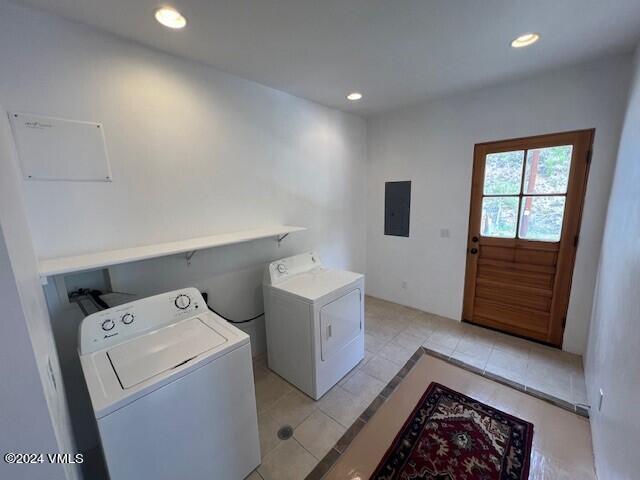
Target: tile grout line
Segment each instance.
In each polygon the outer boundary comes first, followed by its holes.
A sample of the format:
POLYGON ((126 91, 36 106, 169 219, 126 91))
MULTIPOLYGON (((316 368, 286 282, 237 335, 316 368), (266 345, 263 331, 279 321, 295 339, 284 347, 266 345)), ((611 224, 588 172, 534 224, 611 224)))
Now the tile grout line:
MULTIPOLYGON (((327 412, 320 407, 318 407, 318 411, 319 410, 337 423, 341 426, 346 429, 350 428, 350 426, 345 426, 342 422, 335 418, 328 412, 327 412)), ((336 384, 335 388, 336 387, 345 392, 349 397, 353 397, 353 394, 352 394, 341 386, 337 384, 336 384)))
MULTIPOLYGON (((293 436, 289 439, 297 442, 300 447, 304 450, 316 460, 319 462, 323 459, 319 459, 311 452, 297 439, 296 439, 294 435, 291 435, 293 436)), ((315 469, 315 464, 314 467, 315 469)))

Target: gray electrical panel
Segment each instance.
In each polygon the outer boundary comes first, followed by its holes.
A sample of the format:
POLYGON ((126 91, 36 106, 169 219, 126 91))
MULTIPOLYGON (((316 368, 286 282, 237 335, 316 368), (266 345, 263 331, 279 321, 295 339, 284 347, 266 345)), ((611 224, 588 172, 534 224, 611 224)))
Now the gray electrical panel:
POLYGON ((385 235, 409 237, 410 215, 411 189, 411 181, 385 182, 385 235))

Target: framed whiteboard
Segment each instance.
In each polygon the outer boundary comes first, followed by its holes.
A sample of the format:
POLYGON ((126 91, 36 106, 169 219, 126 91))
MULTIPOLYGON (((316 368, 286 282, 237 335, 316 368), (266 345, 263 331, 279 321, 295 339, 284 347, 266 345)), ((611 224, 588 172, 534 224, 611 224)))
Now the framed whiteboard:
POLYGON ((29 114, 10 112, 9 117, 24 178, 28 180, 70 181, 91 181, 112 182, 112 177, 107 153, 103 125, 98 123, 62 119, 29 114))

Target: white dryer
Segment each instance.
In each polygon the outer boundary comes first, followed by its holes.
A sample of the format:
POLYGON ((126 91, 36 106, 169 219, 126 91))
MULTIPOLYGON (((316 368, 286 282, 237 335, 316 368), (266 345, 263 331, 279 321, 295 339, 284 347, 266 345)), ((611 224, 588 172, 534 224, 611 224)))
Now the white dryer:
POLYGON ((260 463, 259 442, 250 343, 247 335, 208 310, 200 292, 192 287, 147 298, 95 313, 85 318, 80 326, 79 345, 80 359, 94 411, 111 480, 153 479, 158 480, 188 479, 192 480, 243 479, 260 463))
POLYGON ((361 361, 364 355, 364 275, 325 267, 315 253, 310 252, 272 262, 265 271, 264 284, 265 320, 267 339, 268 367, 314 399, 318 399, 361 361))

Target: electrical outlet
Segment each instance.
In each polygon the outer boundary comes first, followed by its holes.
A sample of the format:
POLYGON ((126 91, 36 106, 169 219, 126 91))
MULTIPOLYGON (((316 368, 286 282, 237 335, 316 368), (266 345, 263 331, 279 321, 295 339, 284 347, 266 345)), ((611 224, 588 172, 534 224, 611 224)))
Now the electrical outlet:
POLYGON ((443 238, 449 238, 450 236, 450 230, 447 228, 444 228, 440 229, 440 237, 443 238))
POLYGON ((600 389, 599 390, 599 398, 598 407, 598 411, 601 411, 604 397, 604 393, 602 388, 600 389))

